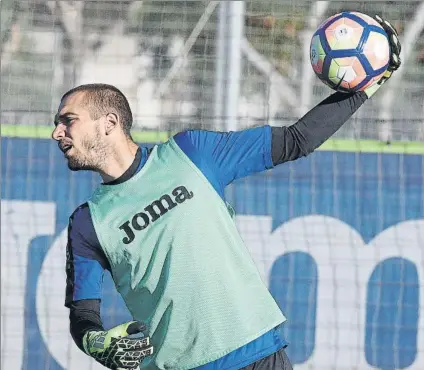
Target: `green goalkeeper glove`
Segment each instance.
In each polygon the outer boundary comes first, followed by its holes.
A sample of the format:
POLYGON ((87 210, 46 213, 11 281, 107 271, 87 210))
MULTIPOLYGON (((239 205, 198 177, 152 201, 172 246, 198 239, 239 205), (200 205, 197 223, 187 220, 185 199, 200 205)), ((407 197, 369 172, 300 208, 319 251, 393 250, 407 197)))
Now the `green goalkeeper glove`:
POLYGON ((147 328, 142 322, 132 321, 115 327, 106 331, 88 331, 83 338, 83 346, 86 353, 107 368, 115 370, 124 369, 136 369, 146 356, 152 355, 153 351, 153 347, 150 343, 150 339, 147 335, 141 338, 126 338, 130 335, 142 333, 147 328))
POLYGON ((364 91, 369 98, 374 95, 377 90, 392 76, 393 72, 399 68, 401 64, 400 54, 401 50, 401 45, 398 38, 398 33, 394 27, 387 21, 376 15, 375 20, 382 26, 386 33, 388 37, 390 48, 390 58, 389 65, 386 71, 383 76, 380 80, 364 90, 364 91))

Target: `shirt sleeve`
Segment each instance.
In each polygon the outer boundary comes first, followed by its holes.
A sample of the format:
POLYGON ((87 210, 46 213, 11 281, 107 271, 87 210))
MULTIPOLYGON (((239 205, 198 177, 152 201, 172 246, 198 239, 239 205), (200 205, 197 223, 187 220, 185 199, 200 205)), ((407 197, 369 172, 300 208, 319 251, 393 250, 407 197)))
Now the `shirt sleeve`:
POLYGON ((65 306, 69 308, 72 302, 87 299, 101 299, 103 279, 105 269, 110 269, 109 263, 101 247, 94 229, 89 210, 88 205, 84 204, 75 211, 70 218, 68 229, 68 239, 66 255, 66 291, 65 306))
POLYGON ((332 136, 364 103, 367 99, 367 95, 363 92, 351 93, 346 93, 336 92, 321 102, 307 113, 298 121, 294 124, 288 127, 272 127, 272 156, 273 164, 276 165, 297 159, 308 155, 316 149, 332 136))
POLYGON ((236 179, 250 175, 273 167, 271 155, 271 126, 261 126, 244 130, 231 132, 219 132, 200 130, 192 130, 179 133, 173 138, 185 153, 205 174, 208 178, 213 175, 220 184, 221 187, 224 187, 236 179))

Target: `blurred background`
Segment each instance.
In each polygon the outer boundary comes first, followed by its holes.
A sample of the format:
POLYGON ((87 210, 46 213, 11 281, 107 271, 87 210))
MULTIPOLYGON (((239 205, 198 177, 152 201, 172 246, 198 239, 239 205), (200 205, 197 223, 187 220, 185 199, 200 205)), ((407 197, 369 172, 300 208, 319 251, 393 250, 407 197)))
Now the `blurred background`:
MULTIPOLYGON (((381 15, 397 27, 402 45, 402 66, 390 81, 348 121, 332 140, 310 156, 235 182, 226 189, 226 199, 236 209, 238 227, 267 286, 288 319, 282 329, 290 345, 286 350, 296 370, 424 369, 424 1, 316 1, 292 0, 218 1, 141 1, 1 0, 1 368, 12 370, 103 369, 77 348, 69 334, 68 310, 64 307, 67 228, 70 213, 89 197, 100 181, 97 174, 69 171, 62 154, 50 137, 52 122, 62 94, 80 84, 96 82, 115 84, 128 97, 135 119, 134 138, 142 145, 153 146, 176 131, 191 128, 226 131, 261 125, 291 125, 332 91, 315 77, 309 61, 309 44, 315 29, 326 18, 345 9, 381 15)), ((102 318, 107 328, 130 319, 129 313, 114 287, 110 275, 106 273, 103 287, 102 318)))
POLYGON ((2 48, 1 77, 2 124, 25 125, 48 125, 63 93, 74 86, 95 81, 116 84, 128 97, 135 116, 135 125, 138 129, 174 131, 190 127, 233 129, 247 127, 267 122, 272 125, 292 124, 310 108, 332 92, 313 75, 309 62, 309 45, 311 36, 319 24, 327 17, 343 10, 356 10, 372 15, 381 14, 393 23, 401 34, 404 64, 394 80, 347 125, 338 133, 339 137, 390 140, 424 140, 424 68, 423 5, 421 1, 361 1, 357 2, 286 0, 232 2, 206 1, 26 1, 2 0, 1 27, 2 48))

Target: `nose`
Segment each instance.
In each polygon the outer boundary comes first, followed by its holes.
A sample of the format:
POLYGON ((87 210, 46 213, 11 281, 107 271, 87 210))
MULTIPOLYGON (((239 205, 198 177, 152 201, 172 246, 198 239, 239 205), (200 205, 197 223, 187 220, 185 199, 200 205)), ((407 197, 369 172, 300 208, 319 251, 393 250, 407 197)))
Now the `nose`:
POLYGON ((59 123, 54 129, 51 136, 53 137, 51 138, 57 141, 58 141, 65 136, 64 125, 59 123))

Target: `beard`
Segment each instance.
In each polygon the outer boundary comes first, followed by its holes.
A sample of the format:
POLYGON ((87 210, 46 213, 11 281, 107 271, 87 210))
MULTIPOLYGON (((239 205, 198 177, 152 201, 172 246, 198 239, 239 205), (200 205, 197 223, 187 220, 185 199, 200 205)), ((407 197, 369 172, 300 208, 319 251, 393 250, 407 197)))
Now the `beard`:
POLYGON ((107 152, 108 152, 107 147, 101 140, 101 136, 99 130, 97 130, 95 136, 92 138, 82 138, 80 145, 80 150, 74 147, 71 149, 74 153, 68 157, 68 168, 72 171, 88 170, 95 171, 99 171, 103 167, 106 160, 107 152))

